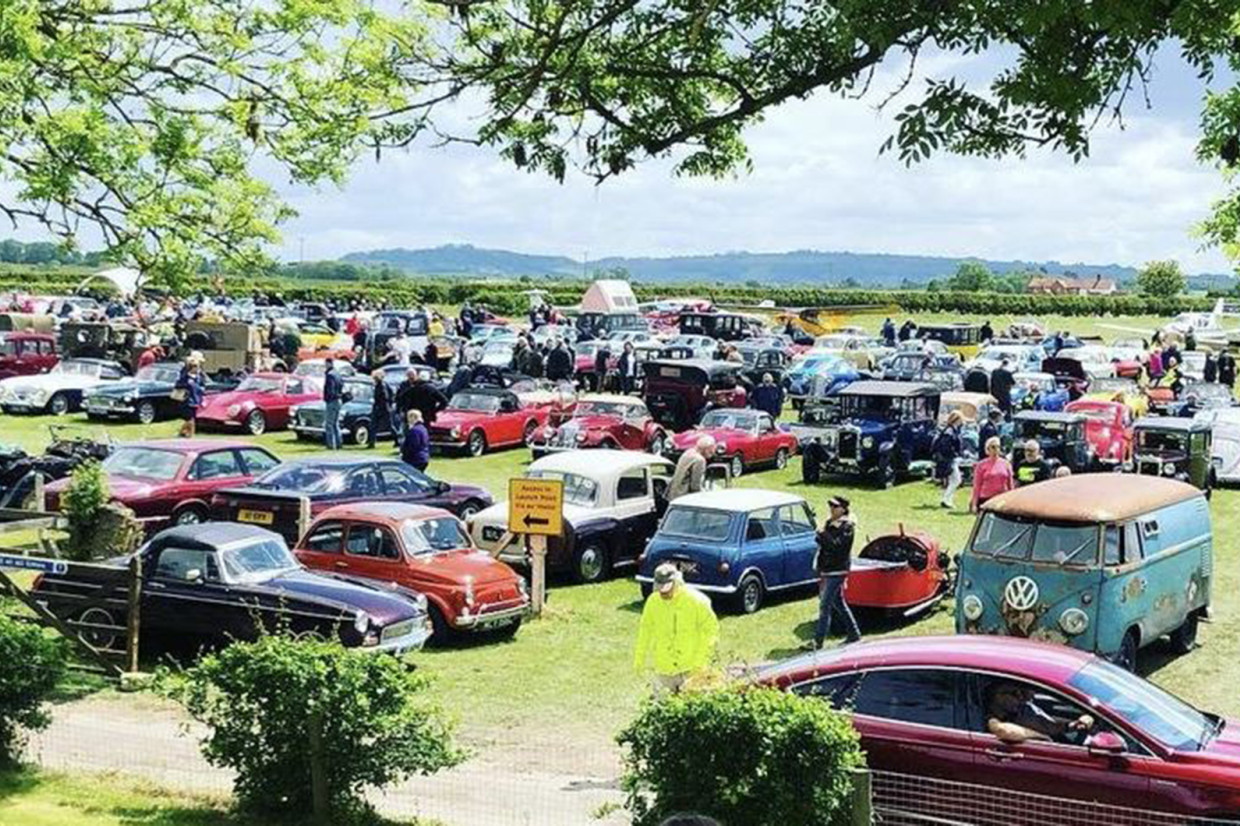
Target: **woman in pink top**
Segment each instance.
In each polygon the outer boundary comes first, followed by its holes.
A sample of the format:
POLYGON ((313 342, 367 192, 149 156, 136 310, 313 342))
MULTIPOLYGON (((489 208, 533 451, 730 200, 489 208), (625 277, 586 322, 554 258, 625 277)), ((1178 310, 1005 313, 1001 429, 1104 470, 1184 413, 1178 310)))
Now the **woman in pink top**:
POLYGON ((978 462, 974 469, 970 510, 976 512, 982 503, 995 496, 1013 489, 1014 483, 1012 467, 1008 460, 1001 455, 1001 445, 998 437, 991 437, 985 444, 986 458, 978 462))

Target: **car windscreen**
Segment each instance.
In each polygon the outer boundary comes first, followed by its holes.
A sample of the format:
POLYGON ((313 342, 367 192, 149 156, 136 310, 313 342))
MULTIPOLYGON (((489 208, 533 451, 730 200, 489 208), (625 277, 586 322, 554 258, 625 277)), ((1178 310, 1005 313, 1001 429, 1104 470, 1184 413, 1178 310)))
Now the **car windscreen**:
POLYGON ((574 417, 595 416, 610 416, 623 417, 635 406, 627 403, 591 401, 579 403, 575 409, 574 417))
POLYGON ((138 381, 169 383, 174 383, 179 379, 180 368, 176 366, 147 366, 138 371, 135 377, 138 381))
POLYGON ((99 365, 95 363, 68 360, 59 362, 50 372, 62 374, 86 376, 98 376, 101 369, 99 365))
POLYGON ((1136 675, 1108 662, 1095 659, 1068 680, 1068 684, 1092 698, 1113 715, 1128 722, 1165 746, 1176 751, 1199 751, 1218 733, 1222 721, 1206 715, 1174 696, 1136 675))
POLYGON ((699 427, 706 429, 733 429, 751 431, 756 427, 757 419, 756 415, 733 409, 722 409, 712 411, 703 416, 699 427))
POLYGON ((244 379, 237 387, 237 391, 262 392, 275 392, 280 390, 283 385, 282 379, 269 377, 251 376, 244 379))
POLYGON ((589 507, 597 502, 598 487, 595 481, 584 476, 578 474, 549 470, 531 470, 526 473, 526 478, 539 479, 561 480, 563 484, 563 497, 565 504, 589 507))
POLYGON ((667 512, 659 529, 660 533, 708 541, 724 541, 728 536, 732 516, 731 512, 684 506, 673 506, 667 512))
POLYGON ((220 554, 226 577, 230 582, 258 582, 300 567, 282 541, 276 537, 245 545, 223 549, 220 554))
POLYGON ((486 413, 497 413, 500 409, 501 397, 493 394, 470 392, 459 392, 453 395, 449 406, 453 409, 486 413))
POLYGON ((401 526, 401 532, 407 553, 413 556, 418 556, 438 552, 472 547, 470 541, 459 520, 449 516, 416 520, 406 520, 401 526))
POLYGON ((1136 439, 1138 447, 1143 450, 1161 452, 1185 451, 1187 440, 1186 434, 1179 432, 1138 429, 1136 439))
POLYGON ((374 394, 374 383, 367 381, 353 381, 344 383, 345 390, 350 396, 353 403, 372 403, 374 394))
POLYGON ((1097 564, 1099 532, 1098 525, 1090 523, 1041 523, 1008 517, 989 512, 982 516, 969 550, 970 554, 1000 560, 1023 561, 1059 566, 1084 567, 1097 564))
POLYGON ((313 493, 338 491, 342 489, 344 474, 342 469, 330 466, 295 464, 277 467, 253 482, 252 486, 264 489, 293 491, 313 493))
POLYGON ((0 340, 0 355, 7 356, 12 356, 16 355, 16 343, 11 340, 0 340))
POLYGON ((1107 423, 1113 422, 1115 418, 1114 411, 1109 408, 1086 405, 1073 407, 1071 412, 1081 415, 1090 420, 1107 423))
POLYGON ((140 447, 118 447, 102 464, 103 470, 108 474, 160 480, 165 481, 174 479, 184 459, 183 454, 173 451, 140 447))

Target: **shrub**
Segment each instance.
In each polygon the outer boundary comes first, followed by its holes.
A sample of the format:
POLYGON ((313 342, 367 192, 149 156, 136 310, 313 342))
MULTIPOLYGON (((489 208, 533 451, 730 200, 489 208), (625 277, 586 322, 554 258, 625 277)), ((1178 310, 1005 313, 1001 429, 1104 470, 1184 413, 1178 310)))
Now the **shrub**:
POLYGON ((689 693, 645 704, 637 718, 617 738, 626 751, 623 784, 635 826, 651 826, 674 812, 693 811, 711 815, 726 824, 753 826, 822 826, 847 822, 853 770, 864 765, 858 737, 847 717, 830 709, 825 702, 769 689, 731 687, 700 693, 689 693))
POLYGON ((311 755, 311 720, 320 719, 320 744, 331 811, 343 816, 366 808, 360 797, 363 787, 381 787, 416 773, 426 775, 459 762, 463 757, 453 744, 451 727, 439 709, 420 700, 428 682, 395 658, 347 650, 335 643, 296 640, 268 635, 253 643, 236 643, 206 658, 183 674, 164 678, 168 693, 183 703, 192 716, 210 728, 201 745, 208 762, 235 771, 235 793, 242 808, 271 813, 304 814, 312 810, 311 755))
POLYGON ((68 557, 81 561, 103 558, 126 553, 135 549, 142 539, 142 527, 131 510, 123 505, 111 502, 106 476, 100 463, 90 460, 74 470, 63 497, 63 510, 69 521, 68 557))
POLYGON ((0 765, 10 765, 18 760, 24 740, 22 732, 42 730, 50 721, 42 705, 65 674, 66 660, 63 641, 45 634, 41 628, 17 622, 0 614, 0 765))

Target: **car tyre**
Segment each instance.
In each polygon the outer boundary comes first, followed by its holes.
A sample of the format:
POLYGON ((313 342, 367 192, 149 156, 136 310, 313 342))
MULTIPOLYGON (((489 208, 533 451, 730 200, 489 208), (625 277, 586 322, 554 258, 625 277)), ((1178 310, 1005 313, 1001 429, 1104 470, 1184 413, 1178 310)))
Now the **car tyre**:
MULTIPOLYGON (((83 640, 97 650, 113 650, 120 636, 119 631, 109 631, 101 629, 95 629, 81 628, 78 632, 83 640)), ((118 626, 118 620, 109 610, 97 607, 93 607, 83 610, 76 618, 78 622, 100 625, 118 626)))
POLYGON ((48 403, 48 410, 53 415, 62 416, 68 413, 70 408, 70 404, 68 396, 63 393, 58 392, 53 395, 48 403))
POLYGON ((246 417, 245 424, 247 430, 251 435, 258 436, 263 434, 266 429, 266 421, 265 414, 260 410, 254 410, 246 417))
POLYGON ((207 521, 207 515, 204 509, 198 505, 189 505, 181 508, 174 512, 172 519, 172 523, 177 526, 195 525, 207 521))
POLYGON ((459 508, 457 516, 463 521, 466 521, 482 510, 482 506, 477 502, 473 500, 468 500, 459 508))
POLYGON ((486 436, 483 431, 476 429, 469 434, 466 448, 469 456, 474 457, 482 456, 486 452, 487 444, 486 436))
POLYGON ((353 432, 353 440, 355 444, 364 447, 369 443, 370 433, 370 427, 369 422, 362 420, 355 425, 353 432))
POLYGON ((761 609, 765 599, 765 588, 760 577, 756 574, 751 573, 744 577, 739 584, 736 596, 736 604, 739 611, 744 614, 752 614, 761 609))
POLYGON ((1180 656, 1190 653, 1196 645, 1199 623, 1199 617, 1197 613, 1192 613, 1187 617, 1182 625, 1170 634, 1170 640, 1173 651, 1180 656))
POLYGON ((1115 656, 1115 664, 1128 671, 1135 673, 1137 668, 1139 644, 1138 631, 1134 628, 1128 630, 1123 639, 1120 647, 1115 656))
POLYGON ((143 401, 137 406, 136 414, 138 422, 145 425, 149 425, 155 421, 157 412, 154 404, 149 401, 143 401))
POLYGON ((739 452, 729 460, 729 471, 732 479, 738 478, 743 475, 745 468, 743 457, 739 452))
POLYGON ((576 582, 586 584, 602 582, 607 578, 610 571, 610 561, 607 549, 600 541, 588 541, 575 550, 573 561, 573 577, 576 582))
POLYGON ((432 627, 432 633, 427 643, 433 647, 442 647, 451 641, 454 630, 447 621, 441 609, 431 602, 428 606, 428 612, 432 627))
POLYGON ((525 426, 522 437, 522 443, 527 446, 531 445, 534 435, 538 428, 538 423, 532 419, 525 426))
POLYGON ((661 433, 654 435, 651 441, 648 450, 652 455, 661 456, 666 452, 666 437, 661 433))
POLYGON ((788 463, 789 455, 789 451, 785 448, 780 448, 777 452, 775 458, 775 468, 779 470, 785 469, 788 463))

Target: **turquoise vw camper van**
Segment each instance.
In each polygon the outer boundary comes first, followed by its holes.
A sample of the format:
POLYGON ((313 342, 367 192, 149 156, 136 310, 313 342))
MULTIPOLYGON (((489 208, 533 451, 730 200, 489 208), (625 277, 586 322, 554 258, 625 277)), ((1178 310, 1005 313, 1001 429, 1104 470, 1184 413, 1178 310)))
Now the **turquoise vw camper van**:
POLYGON ((1168 634, 1176 650, 1187 652, 1195 643, 1198 622, 1210 605, 1212 570, 1212 535, 1210 513, 1203 492, 1190 485, 1167 478, 1112 474, 1084 474, 1045 481, 998 496, 984 503, 961 561, 956 604, 956 629, 962 633, 1004 634, 1058 642, 1102 655, 1135 670, 1138 649, 1168 634))

